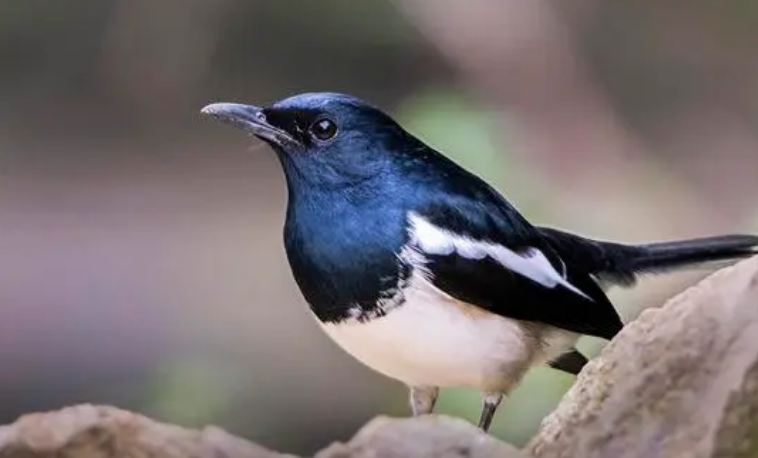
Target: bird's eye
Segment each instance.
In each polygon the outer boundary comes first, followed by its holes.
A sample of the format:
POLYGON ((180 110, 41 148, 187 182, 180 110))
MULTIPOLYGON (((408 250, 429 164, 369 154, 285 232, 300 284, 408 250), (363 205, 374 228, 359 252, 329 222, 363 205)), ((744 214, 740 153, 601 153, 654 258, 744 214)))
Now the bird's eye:
POLYGON ((319 140, 324 141, 328 140, 332 138, 336 135, 337 131, 337 125, 330 119, 323 118, 316 121, 310 126, 309 130, 312 136, 319 140))

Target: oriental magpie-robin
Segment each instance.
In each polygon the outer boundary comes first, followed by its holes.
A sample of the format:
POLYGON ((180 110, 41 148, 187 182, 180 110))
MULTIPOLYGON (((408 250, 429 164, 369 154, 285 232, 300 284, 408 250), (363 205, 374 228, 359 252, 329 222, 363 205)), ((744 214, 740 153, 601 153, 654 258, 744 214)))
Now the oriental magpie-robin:
POLYGON ((758 236, 730 235, 689 240, 635 245, 592 240, 557 229, 533 225, 493 188, 411 134, 381 110, 353 97, 334 93, 308 93, 291 97, 263 107, 221 102, 204 107, 202 113, 239 127, 269 144, 284 168, 288 193, 284 239, 286 254, 297 285, 323 330, 343 349, 368 366, 409 386, 413 415, 431 413, 440 387, 473 387, 485 395, 479 425, 486 432, 499 403, 531 366, 545 364, 576 375, 588 360, 573 347, 582 334, 611 340, 624 325, 604 291, 611 285, 632 286, 640 273, 656 273, 709 261, 737 259, 758 253, 758 236))

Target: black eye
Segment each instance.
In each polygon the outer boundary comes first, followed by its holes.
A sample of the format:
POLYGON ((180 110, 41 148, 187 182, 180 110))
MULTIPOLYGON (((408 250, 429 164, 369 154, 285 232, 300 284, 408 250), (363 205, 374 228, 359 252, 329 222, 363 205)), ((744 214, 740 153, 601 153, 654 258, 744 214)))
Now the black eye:
POLYGON ((323 118, 316 121, 310 126, 309 130, 312 136, 319 140, 324 141, 328 140, 332 138, 336 135, 337 131, 337 125, 330 119, 323 118))

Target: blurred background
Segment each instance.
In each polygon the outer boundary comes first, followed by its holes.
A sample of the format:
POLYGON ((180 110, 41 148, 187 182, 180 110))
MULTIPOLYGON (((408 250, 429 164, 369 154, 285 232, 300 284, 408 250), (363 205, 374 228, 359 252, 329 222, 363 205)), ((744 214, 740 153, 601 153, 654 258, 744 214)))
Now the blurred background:
MULTIPOLYGON (((52 409, 79 402, 108 403, 190 427, 213 423, 264 445, 293 453, 310 453, 332 441, 346 439, 375 414, 407 416, 406 388, 361 366, 327 339, 308 315, 285 260, 281 237, 286 196, 282 174, 272 153, 235 130, 200 118, 198 109, 212 101, 243 101, 262 104, 303 91, 329 90, 354 94, 386 109, 414 133, 491 182, 534 221, 600 238, 634 242, 758 229, 758 3, 742 0, 642 2, 583 0, 552 1, 454 0, 351 1, 245 0, 0 0, 0 422, 10 422, 23 412, 52 409)), ((535 368, 499 411, 492 433, 518 445, 527 440, 574 379, 555 370, 535 368)), ((695 271, 643 281, 636 290, 610 292, 626 320, 665 300, 709 272, 695 271)), ((479 394, 464 389, 443 392, 438 411, 476 421, 480 407, 479 394)), ((595 356, 604 342, 585 338, 579 348, 595 356)))

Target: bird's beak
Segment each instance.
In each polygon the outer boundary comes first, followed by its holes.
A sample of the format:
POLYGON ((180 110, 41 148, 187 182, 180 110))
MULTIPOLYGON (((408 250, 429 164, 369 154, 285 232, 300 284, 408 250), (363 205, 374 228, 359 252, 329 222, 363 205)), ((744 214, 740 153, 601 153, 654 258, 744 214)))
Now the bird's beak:
POLYGON ((289 133, 268 123, 262 109, 256 106, 234 103, 214 103, 206 106, 201 109, 201 113, 219 120, 224 123, 230 124, 240 128, 264 140, 273 142, 280 145, 287 143, 299 143, 289 133))

